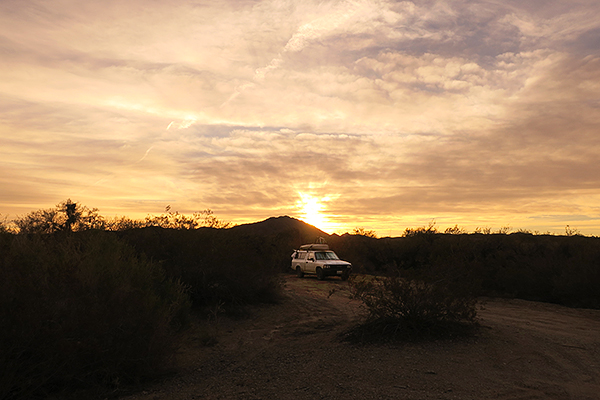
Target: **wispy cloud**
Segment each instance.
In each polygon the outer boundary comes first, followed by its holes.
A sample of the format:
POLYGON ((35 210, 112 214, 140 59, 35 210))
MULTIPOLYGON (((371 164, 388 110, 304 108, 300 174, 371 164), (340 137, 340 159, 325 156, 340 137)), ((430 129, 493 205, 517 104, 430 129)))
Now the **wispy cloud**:
POLYGON ((600 233, 599 181, 600 75, 600 4, 594 0, 463 1, 415 1, 357 0, 301 1, 287 0, 201 2, 179 1, 82 2, 71 0, 6 0, 0 18, 0 210, 14 216, 78 195, 80 200, 105 212, 138 216, 161 211, 167 203, 185 213, 211 207, 221 216, 241 223, 280 214, 301 216, 299 192, 327 201, 322 211, 350 230, 358 225, 392 235, 435 218, 441 224, 474 226, 499 225, 563 232, 566 214, 583 233, 600 233))

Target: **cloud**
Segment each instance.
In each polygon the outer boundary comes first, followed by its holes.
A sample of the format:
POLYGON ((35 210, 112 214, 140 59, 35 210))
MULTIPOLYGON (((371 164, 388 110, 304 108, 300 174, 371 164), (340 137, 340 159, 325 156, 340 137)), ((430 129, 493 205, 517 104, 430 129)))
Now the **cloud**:
POLYGON ((79 2, 70 0, 7 1, 0 16, 0 186, 2 215, 50 206, 76 193, 90 206, 142 216, 171 204, 183 213, 209 207, 229 218, 245 221, 280 214, 298 215, 299 191, 318 198, 329 198, 326 211, 343 223, 365 222, 387 227, 437 218, 450 224, 522 221, 539 223, 539 215, 585 215, 589 228, 600 219, 598 183, 600 65, 596 36, 600 27, 600 5, 595 0, 561 1, 409 1, 361 0, 301 1, 287 0, 197 2, 181 1, 79 2))

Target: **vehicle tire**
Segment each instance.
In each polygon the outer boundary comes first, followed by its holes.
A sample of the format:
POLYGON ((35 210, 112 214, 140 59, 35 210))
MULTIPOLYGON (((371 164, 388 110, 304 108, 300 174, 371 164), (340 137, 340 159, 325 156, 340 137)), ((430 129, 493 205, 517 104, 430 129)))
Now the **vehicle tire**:
POLYGON ((349 272, 343 272, 341 276, 341 280, 345 281, 349 279, 350 272, 349 274, 349 272))
POLYGON ((297 266, 296 269, 296 273, 298 278, 302 278, 304 277, 304 273, 302 271, 300 266, 297 266))
POLYGON ((317 267, 316 269, 316 273, 317 277, 319 280, 323 280, 325 279, 325 275, 322 269, 323 268, 317 267))

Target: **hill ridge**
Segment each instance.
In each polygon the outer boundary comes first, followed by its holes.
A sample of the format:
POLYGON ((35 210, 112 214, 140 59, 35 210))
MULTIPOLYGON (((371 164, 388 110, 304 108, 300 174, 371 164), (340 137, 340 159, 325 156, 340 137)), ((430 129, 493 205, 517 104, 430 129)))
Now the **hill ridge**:
POLYGON ((320 236, 325 237, 329 237, 332 236, 314 226, 303 221, 286 215, 275 217, 270 217, 262 221, 238 225, 231 228, 232 231, 252 233, 259 235, 283 233, 289 231, 296 231, 304 237, 312 235, 316 238, 320 236))

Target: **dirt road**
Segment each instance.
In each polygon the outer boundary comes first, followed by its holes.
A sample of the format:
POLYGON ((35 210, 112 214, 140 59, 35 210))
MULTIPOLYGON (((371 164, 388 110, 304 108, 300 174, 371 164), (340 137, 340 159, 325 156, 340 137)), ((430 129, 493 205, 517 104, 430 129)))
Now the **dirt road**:
POLYGON ((279 305, 255 307, 250 318, 234 321, 222 317, 212 328, 218 331, 219 343, 211 347, 203 347, 201 329, 192 330, 179 355, 180 372, 174 377, 123 400, 235 399, 547 399, 600 399, 600 311, 564 308, 560 306, 516 300, 487 300, 478 313, 482 327, 475 337, 464 340, 409 344, 356 346, 338 340, 337 335, 357 321, 361 314, 360 304, 348 297, 347 283, 334 278, 322 282, 310 277, 301 279, 285 275, 285 300, 279 305))

